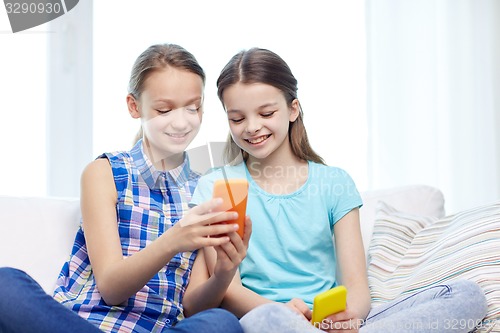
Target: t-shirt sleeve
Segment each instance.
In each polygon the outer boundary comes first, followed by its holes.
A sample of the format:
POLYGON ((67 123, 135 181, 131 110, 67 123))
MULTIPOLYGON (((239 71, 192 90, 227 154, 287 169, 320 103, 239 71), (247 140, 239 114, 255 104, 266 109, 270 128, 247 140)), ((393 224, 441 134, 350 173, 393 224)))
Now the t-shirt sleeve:
POLYGON ((353 209, 361 207, 363 203, 361 197, 351 176, 345 171, 341 169, 336 169, 335 174, 335 184, 333 187, 333 191, 332 195, 333 197, 331 213, 332 218, 331 220, 333 225, 337 222, 353 209))
POLYGON ((193 207, 207 201, 212 198, 213 179, 209 175, 205 175, 200 178, 194 192, 191 200, 189 204, 188 203, 189 207, 193 207))

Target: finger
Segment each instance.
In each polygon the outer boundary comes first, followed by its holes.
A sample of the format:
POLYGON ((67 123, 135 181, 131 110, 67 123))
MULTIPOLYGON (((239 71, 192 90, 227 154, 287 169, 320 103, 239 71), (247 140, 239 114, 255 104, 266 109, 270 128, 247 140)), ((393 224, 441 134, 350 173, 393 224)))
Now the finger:
POLYGON ((203 238, 201 241, 202 246, 200 247, 207 247, 211 246, 215 247, 220 246, 225 243, 227 243, 230 241, 229 237, 225 236, 221 236, 223 237, 219 237, 203 238))
POLYGON ((352 329, 350 320, 346 320, 348 321, 341 321, 335 322, 335 328, 341 332, 347 332, 351 330, 352 329))
POLYGON ((237 232, 233 232, 228 234, 230 238, 230 242, 224 246, 224 249, 227 253, 227 255, 233 263, 239 265, 246 256, 247 254, 247 246, 245 246, 242 240, 237 232))
POLYGON ((226 251, 224 250, 224 246, 228 244, 230 244, 230 242, 228 242, 216 247, 215 248, 217 259, 218 260, 230 260, 230 259, 227 255, 226 251))
POLYGON ((358 328, 357 321, 348 319, 348 320, 337 321, 333 321, 329 319, 325 319, 323 322, 325 326, 328 325, 328 329, 333 331, 336 332, 352 332, 357 330, 358 328))
POLYGON ((225 222, 229 222, 237 219, 238 217, 238 213, 236 212, 229 211, 225 212, 217 212, 205 214, 208 219, 208 223, 212 224, 216 223, 225 222))
POLYGON ((243 240, 242 240, 237 232, 231 232, 233 233, 229 233, 228 235, 230 238, 232 245, 233 245, 237 252, 245 256, 246 254, 246 247, 244 244, 243 240))
POLYGON ((189 222, 189 226, 191 224, 197 224, 204 225, 220 223, 225 222, 229 222, 234 220, 237 219, 238 215, 236 212, 228 211, 226 212, 212 212, 197 216, 192 216, 194 217, 192 222, 189 222))
POLYGON ((287 307, 296 313, 302 316, 303 316, 302 312, 297 308, 295 307, 293 303, 289 302, 285 304, 287 307))
POLYGON ((191 212, 198 215, 203 215, 214 211, 214 209, 222 204, 223 200, 222 198, 212 198, 212 199, 191 208, 190 211, 191 212))
POLYGON ((293 300, 294 305, 303 313, 309 308, 305 302, 301 299, 295 298, 293 300))
POLYGON ((222 222, 231 221, 237 218, 237 213, 233 212, 214 212, 206 213, 203 215, 196 215, 196 212, 191 212, 191 210, 189 214, 179 222, 182 227, 184 227, 195 224, 202 225, 206 225, 218 223, 222 222))
POLYGON ((223 235, 229 239, 230 240, 228 234, 233 232, 237 230, 238 226, 237 224, 216 224, 214 225, 204 226, 200 229, 202 230, 201 235, 204 236, 218 236, 223 235))
POLYGON ((349 319, 353 317, 352 316, 348 311, 344 310, 344 311, 339 312, 329 315, 327 318, 335 322, 340 321, 344 321, 349 319))
POLYGON ((290 301, 292 305, 300 311, 303 316, 309 320, 311 317, 312 312, 311 311, 307 304, 301 299, 297 298, 295 298, 290 301))
POLYGON ((232 242, 228 242, 223 244, 220 246, 220 252, 217 254, 221 256, 220 259, 225 259, 231 262, 233 262, 234 254, 236 251, 231 243, 232 242))
MULTIPOLYGON (((227 258, 233 263, 235 264, 239 264, 242 260, 242 256, 234 245, 231 240, 231 241, 222 245, 221 247, 225 253, 227 258)), ((238 239, 239 238, 238 233, 234 232, 229 235, 233 234, 237 235, 235 236, 228 236, 231 238, 230 239, 234 238, 238 239)), ((238 240, 241 242, 241 239, 238 240)))
POLYGON ((312 318, 312 310, 310 308, 306 308, 308 309, 305 309, 304 314, 305 317, 309 320, 313 319, 312 318))
POLYGON ((252 222, 250 217, 248 216, 246 216, 245 221, 245 228, 244 232, 243 243, 246 248, 248 248, 249 242, 250 237, 252 232, 252 222))

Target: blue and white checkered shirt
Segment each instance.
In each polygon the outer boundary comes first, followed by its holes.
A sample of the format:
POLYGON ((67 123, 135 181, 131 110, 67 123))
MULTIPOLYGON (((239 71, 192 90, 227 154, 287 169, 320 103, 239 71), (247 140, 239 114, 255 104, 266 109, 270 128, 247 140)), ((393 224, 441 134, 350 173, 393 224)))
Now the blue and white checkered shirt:
MULTIPOLYGON (((164 267, 139 291, 120 306, 109 306, 102 299, 96 284, 87 252, 83 230, 80 224, 69 260, 63 267, 60 273, 54 295, 55 299, 91 322, 105 332, 159 332, 174 325, 183 317, 182 301, 196 253, 192 252, 179 253, 164 267)), ((99 158, 107 158, 111 164, 118 197, 117 205, 118 229, 124 258, 130 256, 144 248, 180 220, 187 209, 199 177, 199 175, 190 169, 189 160, 186 153, 183 164, 167 172, 157 171, 144 153, 141 139, 130 152, 119 152, 102 154, 99 158)))

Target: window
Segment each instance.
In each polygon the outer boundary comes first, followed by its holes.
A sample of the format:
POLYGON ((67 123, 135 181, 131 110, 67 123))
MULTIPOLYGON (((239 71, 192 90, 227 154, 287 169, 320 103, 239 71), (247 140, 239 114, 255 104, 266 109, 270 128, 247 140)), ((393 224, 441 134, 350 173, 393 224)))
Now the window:
POLYGON ((3 145, 1 154, 0 171, 2 178, 0 190, 0 195, 26 195, 37 196, 46 194, 46 128, 45 124, 47 93, 46 85, 47 75, 47 36, 46 27, 13 34, 5 11, 0 11, 0 45, 2 46, 0 66, 0 88, 2 99, 2 115, 0 123, 0 141, 3 145))

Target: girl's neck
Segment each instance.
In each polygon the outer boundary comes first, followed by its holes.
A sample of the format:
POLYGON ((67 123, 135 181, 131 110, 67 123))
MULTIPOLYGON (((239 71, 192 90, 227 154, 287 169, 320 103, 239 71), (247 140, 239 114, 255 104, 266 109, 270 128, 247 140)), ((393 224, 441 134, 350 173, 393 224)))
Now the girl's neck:
POLYGON ((289 154, 272 155, 262 159, 258 159, 250 155, 246 161, 247 168, 254 181, 266 192, 277 195, 284 195, 292 193, 299 189, 308 179, 308 162, 300 159, 290 151, 289 154))
POLYGON ((246 160, 246 164, 249 170, 252 169, 256 171, 260 174, 263 169, 269 168, 292 167, 298 167, 302 166, 308 162, 300 159, 292 153, 284 156, 270 156, 263 159, 259 159, 254 157, 250 155, 246 160))
POLYGON ((164 153, 157 151, 145 140, 143 142, 143 149, 144 153, 148 158, 151 162, 156 170, 165 172, 176 168, 181 165, 184 161, 184 153, 174 154, 170 154, 164 153))

